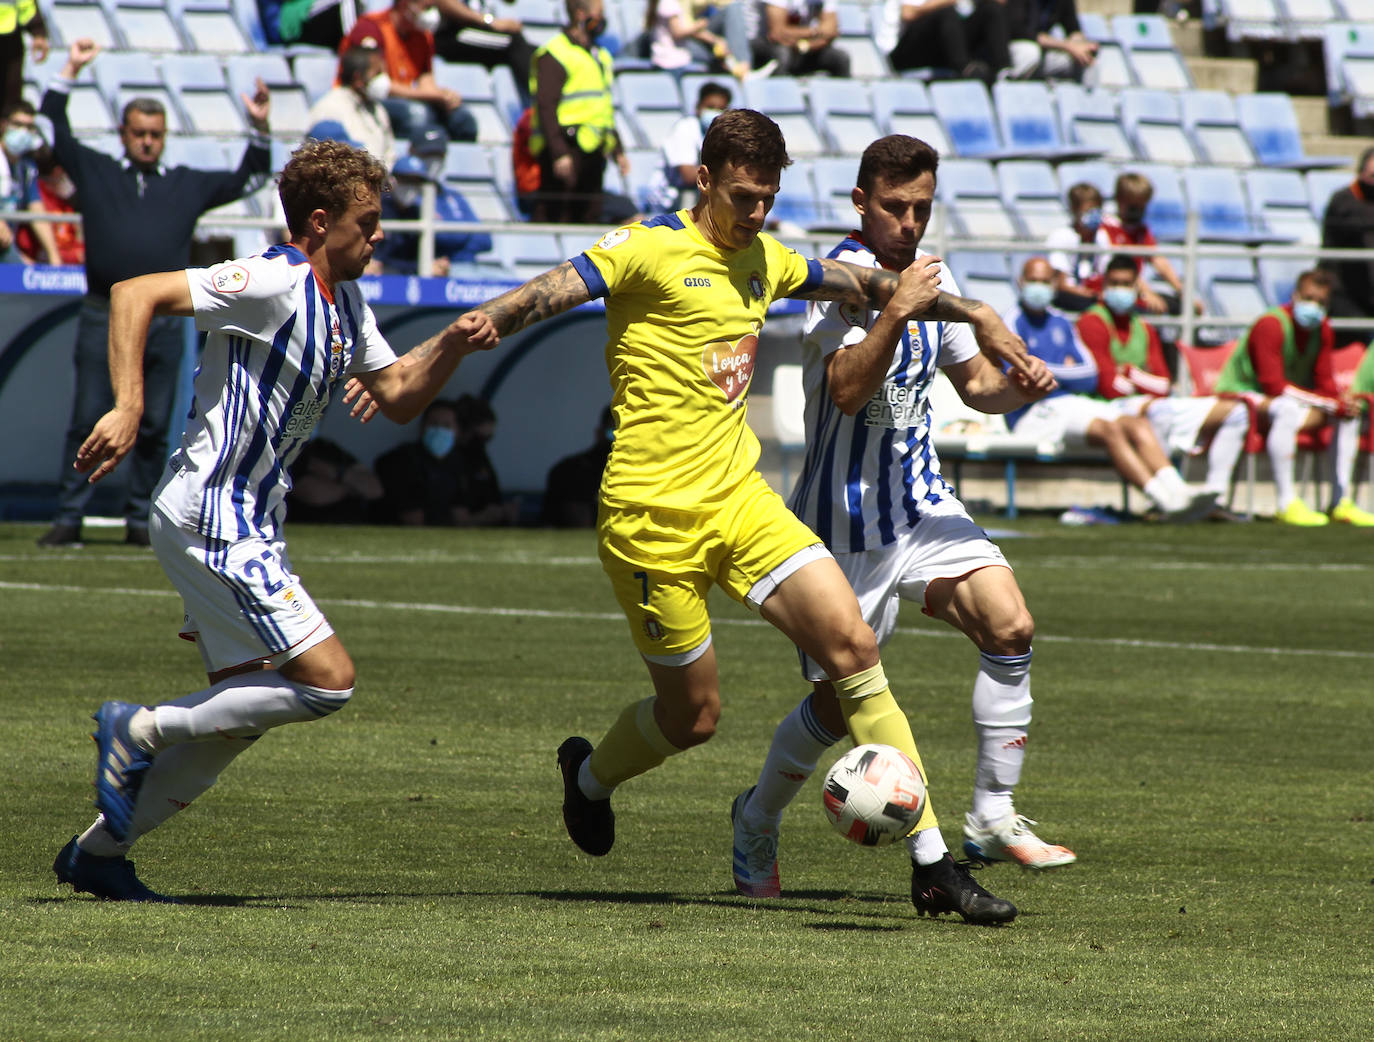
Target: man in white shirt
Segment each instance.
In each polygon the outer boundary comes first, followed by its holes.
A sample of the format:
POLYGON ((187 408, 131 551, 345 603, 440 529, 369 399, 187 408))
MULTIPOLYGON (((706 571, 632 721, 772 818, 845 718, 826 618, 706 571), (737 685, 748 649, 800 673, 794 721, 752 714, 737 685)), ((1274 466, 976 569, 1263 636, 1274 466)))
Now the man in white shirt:
POLYGON ((671 212, 692 206, 696 200, 696 182, 701 145, 706 129, 714 118, 731 106, 732 94, 729 87, 709 81, 700 86, 694 114, 683 117, 674 124, 660 147, 661 165, 647 202, 649 213, 671 212))
POLYGON ((778 75, 801 76, 822 72, 834 77, 848 77, 850 73, 850 55, 835 43, 839 33, 836 0, 761 0, 758 10, 760 25, 753 45, 755 66, 775 60, 778 75))
POLYGON ((315 101, 308 114, 308 125, 313 126, 324 121, 337 121, 344 129, 351 140, 357 142, 389 169, 394 165, 396 158, 396 142, 389 116, 382 102, 390 93, 391 84, 382 50, 358 44, 346 51, 339 61, 338 84, 315 101))

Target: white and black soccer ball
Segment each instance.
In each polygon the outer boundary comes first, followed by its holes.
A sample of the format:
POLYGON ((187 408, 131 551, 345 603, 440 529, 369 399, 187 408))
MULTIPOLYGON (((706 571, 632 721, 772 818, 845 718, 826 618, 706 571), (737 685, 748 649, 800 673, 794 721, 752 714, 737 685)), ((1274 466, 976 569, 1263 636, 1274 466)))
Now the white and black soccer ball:
POLYGON ((847 839, 864 846, 884 846, 909 834, 921 816, 926 801, 926 787, 920 770, 910 758, 894 747, 878 744, 865 744, 853 748, 835 762, 826 775, 822 795, 824 812, 836 830, 847 839))

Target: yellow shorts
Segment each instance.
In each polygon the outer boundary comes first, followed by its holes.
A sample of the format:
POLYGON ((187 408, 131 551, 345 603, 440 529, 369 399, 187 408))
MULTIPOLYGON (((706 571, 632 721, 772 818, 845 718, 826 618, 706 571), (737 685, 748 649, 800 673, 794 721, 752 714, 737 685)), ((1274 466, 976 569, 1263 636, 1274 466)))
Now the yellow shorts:
POLYGON ((788 509, 783 499, 754 471, 716 511, 704 513, 602 504, 598 518, 599 555, 641 653, 656 660, 683 654, 700 646, 711 636, 706 594, 714 582, 736 600, 753 607, 763 596, 754 589, 800 552, 819 545, 819 538, 788 509))

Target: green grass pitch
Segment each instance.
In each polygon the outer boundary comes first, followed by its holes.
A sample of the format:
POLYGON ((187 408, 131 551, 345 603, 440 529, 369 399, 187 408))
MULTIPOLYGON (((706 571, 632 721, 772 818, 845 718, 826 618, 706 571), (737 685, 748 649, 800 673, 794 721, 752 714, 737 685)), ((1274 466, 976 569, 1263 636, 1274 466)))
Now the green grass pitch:
MULTIPOLYGON (((0 698, 6 741, 0 835, 0 1040, 700 1040, 997 1039, 1290 1040, 1369 1037, 1374 958, 1374 535, 1354 530, 1288 531, 1271 524, 1071 529, 1030 517, 1003 540, 1036 618, 1035 721, 1018 807, 1079 854, 1078 865, 1043 875, 992 865, 977 878, 1023 911, 1003 930, 915 918, 903 854, 848 845, 825 824, 814 779, 782 825, 782 901, 752 903, 733 894, 728 804, 754 777, 773 727, 804 691, 786 640, 722 596, 714 603, 725 712, 716 738, 618 792, 619 842, 606 859, 584 857, 563 834, 555 746, 572 732, 597 740, 622 706, 648 690, 588 533, 292 528, 294 565, 353 654, 359 673, 355 700, 336 718, 276 730, 231 766, 217 787, 134 849, 141 878, 189 902, 183 908, 102 903, 58 886, 49 868, 57 848, 92 819, 90 713, 106 698, 156 702, 204 685, 198 655, 175 637, 181 606, 152 557, 97 532, 81 552, 39 552, 36 525, 0 524, 0 698)), ((967 641, 908 607, 884 664, 920 742, 947 838, 956 849, 974 767, 968 696, 977 656, 967 641)))

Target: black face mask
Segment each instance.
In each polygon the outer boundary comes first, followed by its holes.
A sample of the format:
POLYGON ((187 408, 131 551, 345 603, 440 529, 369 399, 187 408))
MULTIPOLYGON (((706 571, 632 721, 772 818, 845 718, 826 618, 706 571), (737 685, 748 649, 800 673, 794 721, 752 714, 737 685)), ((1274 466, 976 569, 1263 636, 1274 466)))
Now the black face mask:
POLYGON ((1370 201, 1374 201, 1374 181, 1362 179, 1357 179, 1357 183, 1364 198, 1370 201))
POLYGON ((582 27, 589 39, 595 40, 606 30, 607 24, 605 18, 589 18, 583 20, 582 27))

